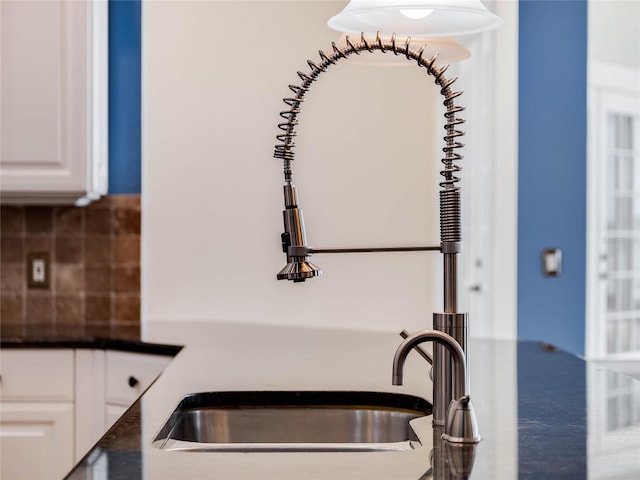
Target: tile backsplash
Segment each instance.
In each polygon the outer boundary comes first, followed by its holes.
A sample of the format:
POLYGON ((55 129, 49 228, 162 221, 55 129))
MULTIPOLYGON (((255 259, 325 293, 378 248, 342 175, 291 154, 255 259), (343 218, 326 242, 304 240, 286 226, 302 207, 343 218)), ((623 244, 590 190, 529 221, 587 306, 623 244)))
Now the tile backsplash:
POLYGON ((140 195, 111 195, 82 208, 62 206, 2 206, 0 225, 0 260, 1 264, 0 283, 0 325, 39 325, 52 331, 95 326, 108 326, 111 336, 126 338, 139 335, 140 315, 140 195), (27 259, 29 255, 46 253, 50 260, 49 284, 48 288, 32 288, 27 285, 27 259))

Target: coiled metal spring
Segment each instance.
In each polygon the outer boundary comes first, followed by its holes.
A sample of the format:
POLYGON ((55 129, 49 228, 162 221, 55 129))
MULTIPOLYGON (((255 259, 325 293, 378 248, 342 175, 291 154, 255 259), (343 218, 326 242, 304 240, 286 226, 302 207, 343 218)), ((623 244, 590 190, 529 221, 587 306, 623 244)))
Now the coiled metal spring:
POLYGON ((293 97, 282 99, 290 108, 279 113, 285 121, 278 124, 278 128, 283 132, 276 137, 280 143, 275 146, 274 157, 283 160, 285 181, 292 183, 292 169, 291 162, 295 159, 294 146, 294 139, 302 102, 312 83, 333 64, 354 54, 359 55, 363 52, 382 51, 404 56, 409 60, 416 61, 417 65, 426 69, 440 88, 440 93, 444 98, 445 114, 445 144, 443 151, 445 155, 442 159, 443 167, 440 173, 443 179, 440 183, 440 217, 442 242, 461 242, 461 236, 459 179, 456 175, 462 168, 455 163, 464 157, 457 151, 464 146, 457 139, 465 134, 457 127, 465 122, 456 115, 465 109, 456 105, 455 100, 463 92, 453 92, 450 87, 458 77, 447 79, 444 75, 449 66, 436 67, 435 63, 438 53, 427 59, 423 57, 425 45, 415 51, 409 48, 410 38, 407 38, 402 46, 397 45, 395 33, 389 41, 384 41, 378 32, 374 41, 369 40, 361 33, 360 43, 353 43, 347 35, 346 40, 346 47, 340 48, 333 41, 331 55, 319 50, 320 64, 307 60, 310 69, 308 73, 296 72, 302 81, 301 85, 289 85, 289 89, 294 93, 293 97))

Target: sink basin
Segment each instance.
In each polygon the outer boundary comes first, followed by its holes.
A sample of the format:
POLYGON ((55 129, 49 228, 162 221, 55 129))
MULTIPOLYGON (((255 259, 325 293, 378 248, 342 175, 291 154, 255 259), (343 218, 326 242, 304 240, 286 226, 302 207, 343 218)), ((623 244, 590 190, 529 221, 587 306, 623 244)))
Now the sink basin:
POLYGON ((369 451, 408 450, 421 446, 410 425, 411 421, 431 414, 431 405, 422 398, 408 395, 374 392, 328 391, 256 391, 252 392, 211 392, 190 394, 184 397, 153 441, 155 448, 174 451, 216 451, 239 452, 274 451, 369 451))

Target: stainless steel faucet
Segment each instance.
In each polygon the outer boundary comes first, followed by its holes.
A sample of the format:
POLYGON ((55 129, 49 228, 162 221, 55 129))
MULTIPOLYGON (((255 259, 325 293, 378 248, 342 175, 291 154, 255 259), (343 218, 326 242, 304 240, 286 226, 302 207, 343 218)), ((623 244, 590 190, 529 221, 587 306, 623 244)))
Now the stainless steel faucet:
POLYGON ((465 354, 460 345, 449 335, 440 331, 432 330, 426 330, 407 337, 396 351, 393 362, 393 385, 402 385, 404 366, 407 356, 412 349, 419 348, 420 344, 429 341, 442 345, 449 353, 453 361, 454 370, 453 399, 448 406, 444 434, 441 438, 452 443, 478 443, 481 439, 478 430, 475 414, 470 397, 465 354))
MULTIPOLYGON (((438 251, 443 254, 444 312, 434 314, 433 328, 448 335, 457 343, 463 354, 467 344, 467 314, 457 313, 457 255, 461 250, 460 191, 457 174, 461 167, 456 162, 463 158, 458 151, 464 146, 458 140, 464 133, 458 129, 464 121, 456 116, 465 108, 456 105, 456 100, 462 93, 450 89, 456 78, 447 79, 444 75, 449 65, 436 66, 437 54, 427 59, 423 55, 425 46, 415 51, 409 47, 410 37, 403 43, 396 41, 396 34, 392 35, 390 40, 383 40, 379 33, 374 40, 368 39, 361 33, 360 42, 353 42, 346 36, 346 46, 342 47, 332 44, 332 54, 319 51, 320 61, 306 61, 311 69, 308 73, 298 72, 302 84, 288 86, 294 95, 283 100, 289 108, 279 114, 285 120, 277 125, 282 132, 277 137, 279 143, 275 146, 274 157, 283 160, 284 172, 284 232, 282 236, 282 246, 288 263, 277 275, 278 279, 299 282, 321 275, 321 270, 310 261, 311 255, 321 253, 394 252, 411 251, 438 251), (440 245, 429 246, 369 248, 312 248, 307 243, 302 215, 293 181, 292 163, 295 157, 294 142, 301 106, 308 91, 321 74, 340 61, 354 54, 369 53, 376 51, 402 56, 424 69, 434 80, 444 98, 445 142, 439 195, 440 199, 440 245)), ((447 419, 447 410, 454 397, 458 402, 462 398, 454 394, 453 367, 451 357, 447 350, 449 343, 438 341, 434 347, 433 364, 434 412, 433 421, 435 425, 444 426, 447 419)))

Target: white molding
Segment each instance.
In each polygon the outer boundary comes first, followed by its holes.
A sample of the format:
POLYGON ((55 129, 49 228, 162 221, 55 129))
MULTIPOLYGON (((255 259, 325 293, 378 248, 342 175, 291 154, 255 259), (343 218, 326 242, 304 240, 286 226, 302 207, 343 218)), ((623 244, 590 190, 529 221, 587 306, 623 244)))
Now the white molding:
POLYGON ((106 367, 104 350, 78 349, 75 352, 75 416, 76 420, 75 437, 75 462, 79 461, 93 446, 105 432, 105 371, 106 367))
POLYGON ((495 88, 498 93, 495 97, 495 120, 494 137, 495 153, 498 166, 494 171, 493 232, 492 257, 493 261, 492 276, 492 301, 493 321, 491 338, 506 339, 516 339, 518 330, 517 321, 517 264, 518 242, 517 234, 518 218, 518 51, 518 23, 519 7, 517 1, 497 1, 495 5, 495 13, 504 19, 504 24, 496 33, 496 57, 495 88))
POLYGON ((88 106, 87 118, 90 123, 88 130, 89 147, 87 151, 89 169, 87 177, 88 186, 85 198, 89 201, 96 200, 108 192, 108 149, 109 73, 109 21, 108 0, 94 0, 88 3, 89 13, 89 44, 88 53, 90 60, 87 73, 91 92, 91 96, 88 106))
MULTIPOLYGON (((585 345, 585 358, 590 359, 601 356, 604 349, 601 344, 605 338, 601 323, 598 319, 602 317, 598 297, 598 285, 597 278, 599 267, 597 260, 598 256, 598 221, 596 217, 598 200, 596 196, 598 175, 597 168, 598 137, 595 133, 598 129, 601 108, 600 103, 600 93, 594 88, 589 80, 588 85, 587 145, 587 226, 586 249, 586 266, 585 345)), ((589 79, 593 76, 589 72, 589 79)))
POLYGON ((74 204, 77 206, 84 206, 91 202, 100 198, 105 193, 89 193, 85 190, 70 190, 61 192, 45 191, 33 191, 27 190, 18 192, 12 191, 4 191, 4 185, 0 196, 2 204, 11 205, 69 205, 74 204))
POLYGON ((588 64, 588 83, 590 87, 599 88, 604 88, 611 90, 627 91, 636 93, 640 92, 640 69, 630 67, 616 64, 611 64, 603 62, 590 61, 588 64))

